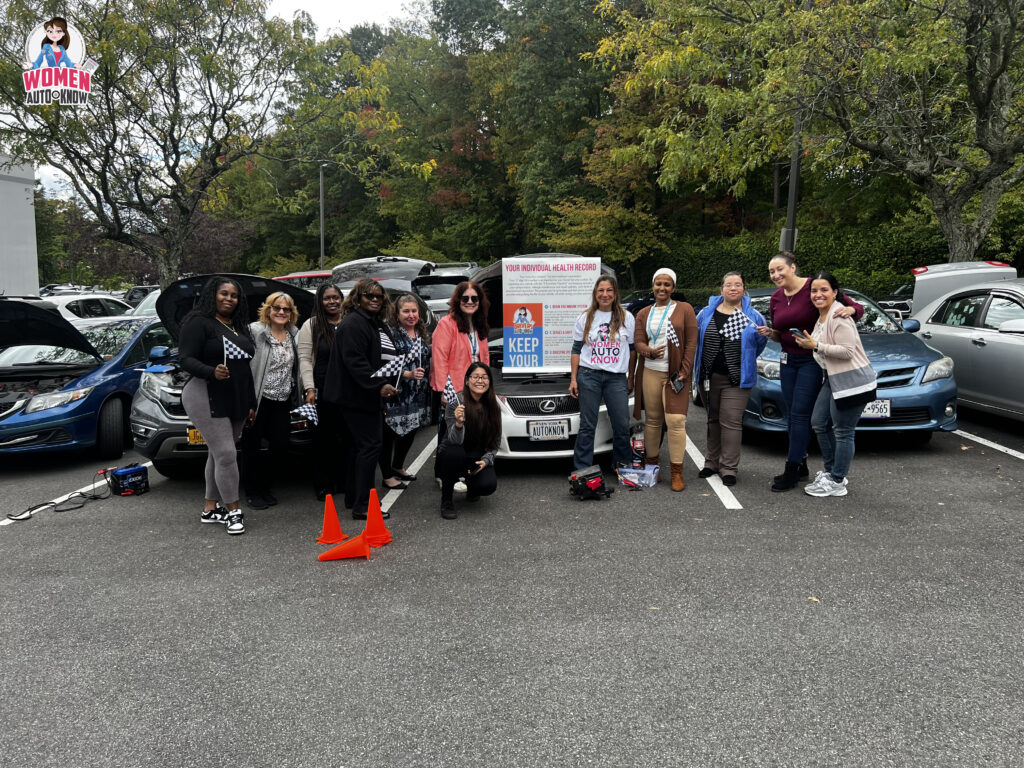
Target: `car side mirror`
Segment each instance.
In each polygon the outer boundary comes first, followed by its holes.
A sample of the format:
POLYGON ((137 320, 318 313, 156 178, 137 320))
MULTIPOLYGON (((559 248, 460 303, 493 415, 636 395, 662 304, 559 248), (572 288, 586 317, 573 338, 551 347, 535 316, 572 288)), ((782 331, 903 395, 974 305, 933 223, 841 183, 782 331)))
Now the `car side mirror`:
POLYGON ((170 348, 166 346, 155 346, 150 349, 149 356, 149 362, 158 363, 166 359, 171 356, 170 348))
POLYGON ((904 330, 910 333, 915 333, 921 330, 921 326, 920 321, 916 319, 904 319, 901 324, 904 330))
POLYGON ((1001 333, 1020 333, 1024 334, 1024 320, 1020 319, 1005 321, 999 325, 998 330, 1001 333))

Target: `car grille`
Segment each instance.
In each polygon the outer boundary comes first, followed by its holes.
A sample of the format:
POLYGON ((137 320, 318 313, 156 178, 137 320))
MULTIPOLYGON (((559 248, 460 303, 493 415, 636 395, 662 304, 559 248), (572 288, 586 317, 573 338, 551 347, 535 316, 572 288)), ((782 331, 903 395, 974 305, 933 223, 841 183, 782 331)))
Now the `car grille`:
POLYGON ((579 412, 579 400, 569 395, 554 395, 556 396, 530 397, 506 397, 506 403, 516 416, 550 416, 575 414, 579 412), (554 409, 542 411, 540 407, 542 402, 554 402, 554 409))
POLYGON ((182 404, 180 399, 173 404, 163 401, 161 403, 168 414, 175 417, 186 418, 187 416, 186 412, 182 404))
POLYGON ((573 450, 576 442, 576 436, 572 435, 568 440, 548 440, 532 441, 527 437, 508 437, 509 452, 518 453, 573 450))
POLYGON ((910 408, 893 408, 889 419, 859 419, 858 426, 864 427, 879 427, 884 426, 889 427, 903 425, 908 426, 926 424, 932 420, 928 407, 914 407, 910 408))
POLYGON ((910 385, 914 380, 917 371, 917 367, 909 367, 903 368, 877 371, 877 380, 878 388, 890 388, 910 385))

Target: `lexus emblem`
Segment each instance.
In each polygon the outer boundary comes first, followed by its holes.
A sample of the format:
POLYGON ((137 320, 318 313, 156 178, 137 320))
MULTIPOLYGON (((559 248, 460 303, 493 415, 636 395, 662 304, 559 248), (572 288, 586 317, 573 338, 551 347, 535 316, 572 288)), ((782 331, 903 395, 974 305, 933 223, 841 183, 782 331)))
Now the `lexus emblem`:
POLYGON ((555 411, 556 407, 556 402, 552 399, 547 399, 539 402, 539 410, 543 413, 551 413, 555 411))

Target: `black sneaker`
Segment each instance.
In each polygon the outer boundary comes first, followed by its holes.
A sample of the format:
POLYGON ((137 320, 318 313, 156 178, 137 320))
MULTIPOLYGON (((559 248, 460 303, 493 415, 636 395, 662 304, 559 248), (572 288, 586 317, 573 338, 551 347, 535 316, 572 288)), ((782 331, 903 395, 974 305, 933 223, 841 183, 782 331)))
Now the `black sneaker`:
POLYGON ((237 535, 245 533, 245 529, 243 517, 243 513, 239 510, 228 511, 227 524, 227 533, 230 535, 237 535))
POLYGON ((731 487, 736 485, 737 480, 735 475, 726 475, 722 477, 722 484, 727 487, 731 487))
POLYGON ((712 469, 707 467, 703 467, 698 474, 698 478, 705 479, 713 475, 718 474, 718 470, 712 469))
POLYGON ((456 519, 458 515, 453 505, 452 501, 442 501, 440 510, 442 518, 447 519, 456 519))
POLYGON ((269 504, 263 495, 256 495, 246 498, 247 504, 250 509, 260 510, 267 509, 269 504))
POLYGON ((278 504, 278 500, 271 493, 267 492, 262 497, 263 501, 269 506, 274 506, 278 504))
POLYGON ((201 523, 212 523, 227 524, 228 511, 218 504, 213 510, 204 511, 201 516, 201 523))

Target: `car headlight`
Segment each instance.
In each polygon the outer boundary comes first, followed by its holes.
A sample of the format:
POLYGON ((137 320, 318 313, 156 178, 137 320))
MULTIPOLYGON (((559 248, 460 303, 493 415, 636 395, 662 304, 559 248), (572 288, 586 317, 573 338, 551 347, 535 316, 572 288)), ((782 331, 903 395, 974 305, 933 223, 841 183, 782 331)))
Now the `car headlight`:
POLYGON ((922 383, 926 383, 935 380, 952 377, 953 373, 954 363, 950 357, 946 356, 934 361, 928 365, 922 379, 922 383))
POLYGON ((29 402, 25 409, 25 413, 31 413, 60 406, 83 399, 95 388, 91 386, 88 387, 39 395, 34 396, 29 402))
POLYGON ((157 402, 165 405, 176 406, 180 403, 181 395, 181 388, 175 385, 172 374, 164 372, 154 372, 144 371, 141 376, 139 386, 144 395, 157 402))
POLYGON ((781 375, 780 363, 778 361, 757 359, 757 369, 758 375, 771 380, 779 380, 781 375))

